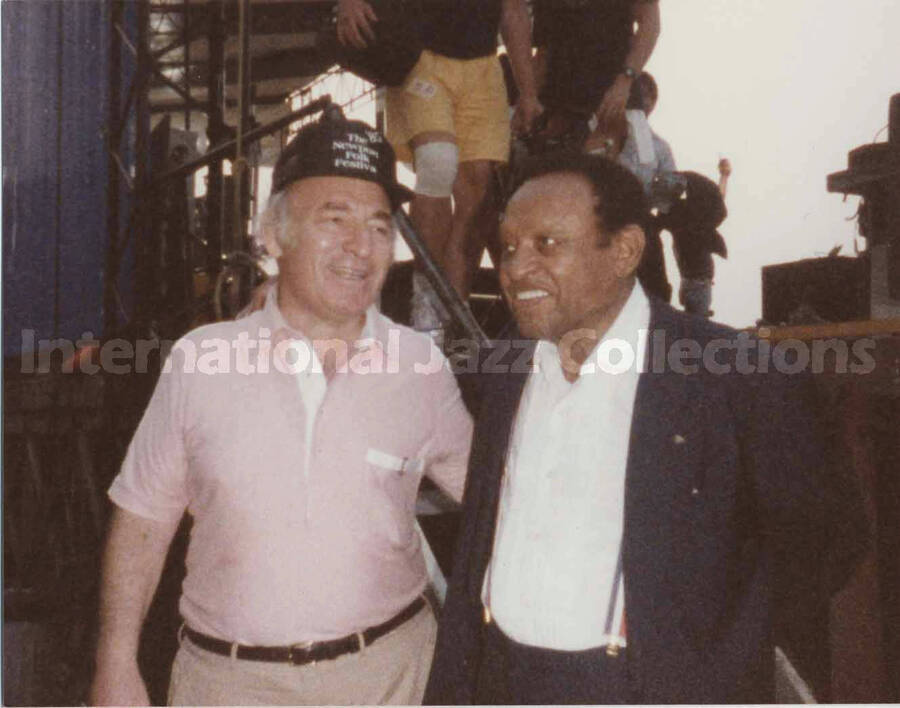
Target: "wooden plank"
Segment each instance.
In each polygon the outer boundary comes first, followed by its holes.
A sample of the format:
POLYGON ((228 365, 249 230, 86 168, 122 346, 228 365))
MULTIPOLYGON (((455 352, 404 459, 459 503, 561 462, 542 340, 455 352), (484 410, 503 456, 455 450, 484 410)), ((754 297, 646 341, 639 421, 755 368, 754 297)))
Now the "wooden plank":
POLYGON ((789 339, 810 340, 814 339, 845 338, 886 335, 900 335, 900 318, 889 319, 788 326, 764 326, 747 330, 758 337, 775 341, 789 339))

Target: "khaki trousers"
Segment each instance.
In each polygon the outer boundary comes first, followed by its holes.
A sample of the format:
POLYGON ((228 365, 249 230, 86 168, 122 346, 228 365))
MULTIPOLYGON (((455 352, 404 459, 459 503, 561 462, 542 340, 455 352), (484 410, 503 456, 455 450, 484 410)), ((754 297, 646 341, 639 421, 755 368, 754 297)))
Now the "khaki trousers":
POLYGON ((430 606, 426 606, 416 616, 358 653, 346 654, 334 660, 298 666, 288 664, 239 660, 206 651, 184 638, 174 661, 168 696, 168 705, 326 705, 421 704, 434 650, 437 624, 430 606))

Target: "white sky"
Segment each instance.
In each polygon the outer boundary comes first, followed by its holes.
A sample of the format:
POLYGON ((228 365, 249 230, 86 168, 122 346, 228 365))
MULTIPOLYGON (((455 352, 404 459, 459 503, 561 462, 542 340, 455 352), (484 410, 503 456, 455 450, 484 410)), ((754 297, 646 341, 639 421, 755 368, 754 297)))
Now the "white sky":
MULTIPOLYGON (((729 214, 721 229, 729 248, 729 260, 717 260, 713 302, 715 319, 736 326, 750 326, 761 314, 761 266, 822 255, 838 244, 844 244, 842 255, 852 255, 857 223, 845 220, 853 216, 859 199, 826 192, 826 174, 847 168, 847 151, 871 140, 887 122, 889 97, 900 90, 900 1, 888 0, 661 0, 662 34, 647 68, 659 83, 660 100, 651 118, 652 127, 671 144, 679 169, 695 170, 717 180, 718 157, 727 156, 734 166, 727 199, 729 214)), ((671 257, 667 268, 677 297, 678 273, 671 257)), ((878 140, 887 140, 886 128, 878 140)))

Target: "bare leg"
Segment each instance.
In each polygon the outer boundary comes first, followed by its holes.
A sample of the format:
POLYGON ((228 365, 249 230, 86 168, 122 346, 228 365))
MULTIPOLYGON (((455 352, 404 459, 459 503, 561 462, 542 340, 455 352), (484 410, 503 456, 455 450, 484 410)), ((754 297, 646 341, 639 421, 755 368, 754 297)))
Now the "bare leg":
POLYGON ((424 241, 435 260, 440 264, 451 232, 452 216, 451 198, 440 198, 416 194, 410 205, 410 218, 417 231, 424 241))
MULTIPOLYGON (((433 257, 442 265, 442 256, 451 233, 452 213, 451 197, 432 197, 419 194, 415 194, 410 206, 410 219, 427 246, 433 257)), ((416 136, 410 143, 413 150, 422 145, 435 142, 446 142, 455 143, 455 138, 452 134, 438 131, 423 133, 416 136)))
POLYGON ((487 197, 492 175, 492 162, 484 160, 461 162, 454 188, 454 203, 455 208, 449 236, 443 255, 443 263, 451 283, 464 300, 468 297, 474 270, 472 263, 475 251, 480 256, 482 248, 479 219, 484 217, 484 205, 488 202, 487 197))
POLYGON ((489 183, 488 190, 480 213, 476 218, 475 228, 478 237, 471 239, 473 247, 470 251, 469 269, 472 274, 476 273, 482 259, 482 254, 486 249, 495 268, 499 268, 500 258, 502 247, 499 236, 500 206, 497 202, 498 183, 492 178, 489 183))
MULTIPOLYGON (((452 224, 452 202, 450 197, 436 197, 419 194, 415 194, 410 206, 410 219, 436 263, 444 268, 443 255, 450 236, 452 224)), ((440 303, 438 297, 420 270, 421 263, 418 267, 413 277, 412 324, 416 329, 433 332, 437 342, 440 337, 439 333, 446 326, 449 315, 440 303)), ((434 142, 455 142, 454 135, 442 132, 431 132, 418 135, 409 143, 413 150, 423 145, 434 142)))

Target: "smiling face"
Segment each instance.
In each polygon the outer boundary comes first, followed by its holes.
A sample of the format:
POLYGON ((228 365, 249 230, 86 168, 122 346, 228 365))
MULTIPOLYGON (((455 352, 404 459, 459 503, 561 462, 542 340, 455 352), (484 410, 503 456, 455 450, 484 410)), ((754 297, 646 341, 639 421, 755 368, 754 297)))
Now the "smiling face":
POLYGON ((278 304, 286 320, 310 338, 356 337, 363 324, 366 311, 376 300, 393 258, 394 237, 389 200, 383 188, 376 183, 347 177, 309 177, 287 187, 286 243, 278 243, 272 230, 264 234, 267 250, 278 259, 279 273, 278 304))
POLYGON ((501 226, 501 237, 504 247, 500 273, 500 282, 523 336, 557 342, 569 332, 579 329, 591 329, 600 337, 612 323, 630 294, 643 246, 643 232, 636 225, 627 226, 615 234, 602 233, 596 214, 597 199, 587 179, 575 173, 558 172, 527 180, 510 199, 501 226))

